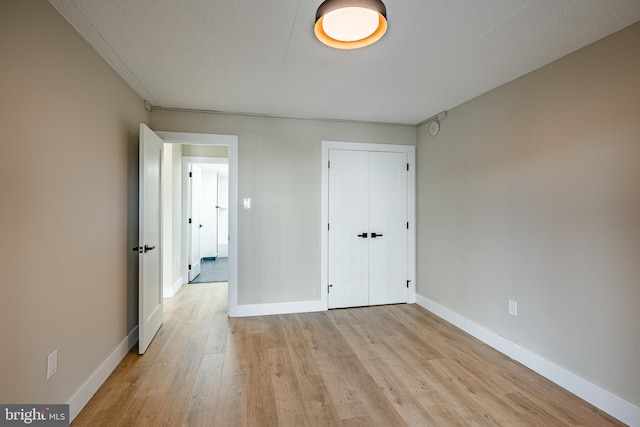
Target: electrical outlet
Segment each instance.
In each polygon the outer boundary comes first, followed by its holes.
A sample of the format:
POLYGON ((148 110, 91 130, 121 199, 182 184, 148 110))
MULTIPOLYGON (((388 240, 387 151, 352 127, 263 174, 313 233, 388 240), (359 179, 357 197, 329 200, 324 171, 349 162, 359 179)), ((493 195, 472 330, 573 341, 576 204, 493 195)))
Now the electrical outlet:
POLYGON ((517 301, 510 299, 508 301, 508 310, 509 314, 517 317, 517 301))
POLYGON ((47 359, 47 379, 51 378, 57 371, 57 349, 50 354, 49 355, 47 359))

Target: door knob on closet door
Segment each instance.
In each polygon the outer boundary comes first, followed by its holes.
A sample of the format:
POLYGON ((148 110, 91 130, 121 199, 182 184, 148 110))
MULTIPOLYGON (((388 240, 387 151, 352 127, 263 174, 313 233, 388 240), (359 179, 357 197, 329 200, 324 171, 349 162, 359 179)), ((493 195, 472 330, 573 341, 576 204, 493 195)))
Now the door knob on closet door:
POLYGON ((150 251, 154 249, 155 249, 155 245, 153 246, 145 245, 144 247, 144 251, 145 253, 150 251))
POLYGON ((372 238, 381 237, 384 235, 382 234, 378 234, 374 232, 370 234, 372 235, 371 236, 372 238))
POLYGON ((368 237, 368 233, 361 233, 363 234, 358 234, 358 237, 366 238, 368 237))

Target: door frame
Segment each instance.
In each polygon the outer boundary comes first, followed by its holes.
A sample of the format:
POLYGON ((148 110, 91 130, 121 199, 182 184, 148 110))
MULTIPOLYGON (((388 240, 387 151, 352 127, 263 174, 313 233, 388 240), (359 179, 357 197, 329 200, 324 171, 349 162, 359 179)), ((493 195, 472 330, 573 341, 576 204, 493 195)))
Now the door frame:
MULTIPOLYGON (((158 131, 157 134, 163 139, 165 143, 172 143, 192 145, 219 145, 228 147, 229 181, 229 259, 228 304, 228 316, 233 317, 238 317, 237 288, 238 236, 238 136, 234 135, 212 134, 158 131)), ((183 255, 183 263, 187 262, 183 255)))
POLYGON ((407 210, 409 225, 409 229, 407 237, 407 276, 410 281, 408 289, 407 303, 416 303, 416 179, 415 156, 415 146, 403 145, 334 141, 328 141, 322 140, 322 168, 321 213, 321 274, 320 287, 321 305, 328 311, 328 208, 329 170, 328 166, 330 150, 368 151, 406 153, 409 165, 407 194, 408 198, 407 210))

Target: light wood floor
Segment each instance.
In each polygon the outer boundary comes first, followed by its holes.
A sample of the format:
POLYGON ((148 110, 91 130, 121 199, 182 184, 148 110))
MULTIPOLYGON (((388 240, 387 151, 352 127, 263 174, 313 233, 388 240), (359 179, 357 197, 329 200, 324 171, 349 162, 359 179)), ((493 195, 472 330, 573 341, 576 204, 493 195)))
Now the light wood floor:
POLYGON ((73 426, 276 426, 546 426, 605 426, 622 424, 583 401, 433 315, 416 305, 401 305, 348 309, 317 313, 228 319, 226 313, 226 284, 185 285, 175 298, 165 301, 165 322, 145 355, 138 356, 135 346, 76 419, 73 426))

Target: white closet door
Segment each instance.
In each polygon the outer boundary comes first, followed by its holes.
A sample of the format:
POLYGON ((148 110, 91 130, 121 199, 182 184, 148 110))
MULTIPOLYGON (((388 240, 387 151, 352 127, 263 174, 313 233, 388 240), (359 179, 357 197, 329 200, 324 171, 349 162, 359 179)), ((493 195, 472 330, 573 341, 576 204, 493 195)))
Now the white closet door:
POLYGON ((190 265, 188 277, 189 281, 193 280, 201 273, 201 255, 200 251, 201 221, 200 215, 201 209, 202 169, 196 165, 192 165, 190 180, 191 196, 190 222, 191 244, 189 258, 189 265, 190 265))
POLYGON ((329 209, 328 260, 328 273, 329 283, 328 308, 363 306, 368 305, 368 239, 357 236, 368 232, 369 196, 369 188, 368 165, 369 153, 360 151, 351 151, 331 150, 329 154, 330 164, 328 200, 329 209))
POLYGON ((370 230, 369 243, 369 305, 387 304, 407 302, 407 187, 408 183, 407 158, 406 153, 370 152, 370 201, 369 226, 370 230))
POLYGON ((329 230, 328 235, 328 275, 329 281, 328 308, 361 306, 407 302, 407 198, 408 178, 406 153, 329 150, 330 161, 328 193, 329 230))

